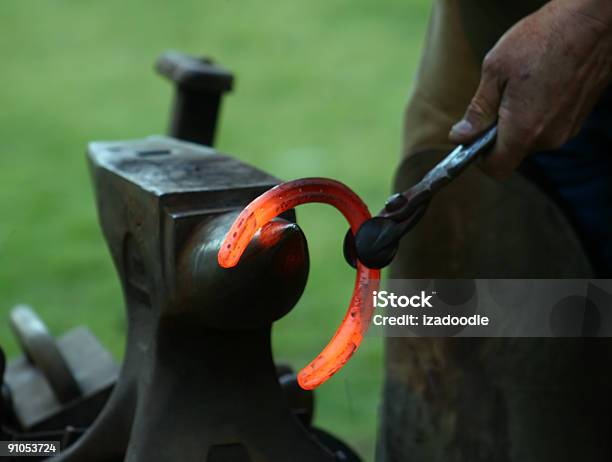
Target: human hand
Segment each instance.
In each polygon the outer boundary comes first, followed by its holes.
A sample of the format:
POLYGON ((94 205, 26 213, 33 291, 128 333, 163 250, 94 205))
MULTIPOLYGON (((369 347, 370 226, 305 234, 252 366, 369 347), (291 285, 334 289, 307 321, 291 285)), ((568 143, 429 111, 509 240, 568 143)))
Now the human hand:
POLYGON ((504 178, 510 175, 527 155, 534 151, 558 148, 579 131, 585 119, 612 78, 612 0, 553 0, 537 11, 514 25, 488 53, 483 62, 480 84, 462 120, 452 127, 449 137, 453 143, 468 143, 497 120, 498 132, 496 143, 481 165, 484 171, 496 178, 504 178))

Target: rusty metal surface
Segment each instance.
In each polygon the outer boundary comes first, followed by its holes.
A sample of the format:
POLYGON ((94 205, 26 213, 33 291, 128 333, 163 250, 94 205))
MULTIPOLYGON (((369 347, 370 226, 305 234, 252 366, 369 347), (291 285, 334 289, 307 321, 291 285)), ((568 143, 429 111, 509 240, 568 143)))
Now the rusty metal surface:
POLYGON ((44 324, 28 306, 17 306, 10 313, 10 325, 18 342, 28 359, 38 371, 43 373, 54 395, 60 403, 66 403, 78 399, 82 392, 60 349, 44 324))
POLYGON ((100 411, 111 391, 118 374, 118 368, 111 356, 100 344, 90 331, 84 327, 78 327, 68 332, 55 341, 57 352, 62 358, 72 379, 78 387, 79 395, 67 402, 61 401, 56 394, 52 384, 58 380, 55 370, 43 369, 32 364, 27 357, 16 358, 7 365, 5 380, 11 391, 12 408, 21 432, 34 432, 63 430, 66 426, 81 427, 89 425, 100 411))
MULTIPOLYGON (((0 348, 0 376, 1 380, 0 409, 0 439, 4 441, 59 441, 62 447, 67 447, 79 438, 100 412, 108 398, 118 375, 118 368, 111 356, 86 327, 75 328, 57 339, 53 338, 42 321, 30 307, 18 306, 11 311, 10 321, 24 354, 5 365, 4 355, 0 348)), ((43 460, 43 457, 30 457, 32 461, 43 460)), ((21 459, 17 457, 8 457, 7 461, 21 459)))

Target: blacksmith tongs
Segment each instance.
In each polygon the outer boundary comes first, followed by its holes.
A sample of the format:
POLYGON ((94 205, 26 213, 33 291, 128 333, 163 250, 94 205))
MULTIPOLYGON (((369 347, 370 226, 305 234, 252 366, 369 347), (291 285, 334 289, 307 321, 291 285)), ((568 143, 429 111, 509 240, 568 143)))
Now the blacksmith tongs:
POLYGON ((345 258, 350 265, 355 266, 356 258, 367 267, 375 269, 383 268, 391 263, 398 249, 400 239, 417 224, 423 216, 432 197, 444 186, 459 176, 473 161, 494 144, 498 127, 494 125, 470 145, 459 145, 438 164, 424 176, 422 180, 404 192, 394 194, 388 198, 383 209, 375 216, 365 221, 354 235, 349 229, 344 242, 344 252, 345 258))

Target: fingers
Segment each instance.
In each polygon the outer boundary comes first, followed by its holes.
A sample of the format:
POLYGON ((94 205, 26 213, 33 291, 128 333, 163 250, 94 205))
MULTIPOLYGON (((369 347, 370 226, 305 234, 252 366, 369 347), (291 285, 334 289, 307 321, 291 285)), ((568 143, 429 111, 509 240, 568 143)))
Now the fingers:
POLYGON ((480 165, 483 171, 493 178, 500 179, 508 178, 526 156, 542 132, 542 124, 529 115, 534 115, 534 111, 530 111, 530 100, 521 81, 508 81, 502 63, 492 52, 485 59, 479 86, 462 120, 453 126, 448 138, 455 143, 469 143, 496 122, 499 129, 495 145, 484 158, 480 165))
POLYGON ((449 134, 449 138, 453 143, 460 144, 469 142, 492 125, 497 119, 498 108, 500 103, 503 87, 498 76, 490 67, 485 59, 480 83, 475 95, 472 99, 462 120, 456 123, 452 128, 449 134))
POLYGON ((490 176, 497 179, 506 179, 518 168, 525 157, 536 151, 557 149, 578 133, 586 117, 595 104, 596 100, 582 101, 575 105, 580 109, 570 108, 559 115, 548 114, 546 110, 546 99, 530 91, 522 85, 509 82, 504 91, 497 115, 498 133, 496 143, 492 149, 483 159, 481 166, 482 170, 490 176))
POLYGON ((485 155, 480 165, 482 170, 493 178, 502 180, 508 178, 519 166, 522 161, 528 154, 534 141, 536 140, 540 131, 537 124, 532 123, 528 118, 524 116, 525 112, 518 110, 507 109, 502 106, 499 110, 498 117, 498 133, 495 145, 489 153, 485 155))
POLYGON ((491 151, 481 163, 481 168, 489 175, 498 179, 507 178, 520 163, 526 154, 526 150, 523 144, 525 140, 525 134, 521 124, 517 124, 516 115, 520 111, 510 111, 501 107, 502 98, 506 99, 504 84, 499 72, 491 63, 491 59, 485 59, 480 84, 466 111, 463 119, 454 125, 449 134, 449 138, 453 143, 462 144, 470 142, 497 121, 498 127, 498 133, 496 143, 491 151))

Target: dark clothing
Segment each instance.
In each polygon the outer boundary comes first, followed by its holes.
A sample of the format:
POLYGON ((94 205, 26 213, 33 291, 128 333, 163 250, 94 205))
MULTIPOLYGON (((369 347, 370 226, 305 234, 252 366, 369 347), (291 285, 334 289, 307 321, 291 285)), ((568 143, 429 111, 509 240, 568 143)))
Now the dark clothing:
POLYGON ((607 91, 588 118, 579 135, 557 150, 539 153, 530 157, 523 163, 522 170, 527 176, 543 188, 561 207, 576 230, 591 261, 597 277, 612 278, 612 86, 607 91))

